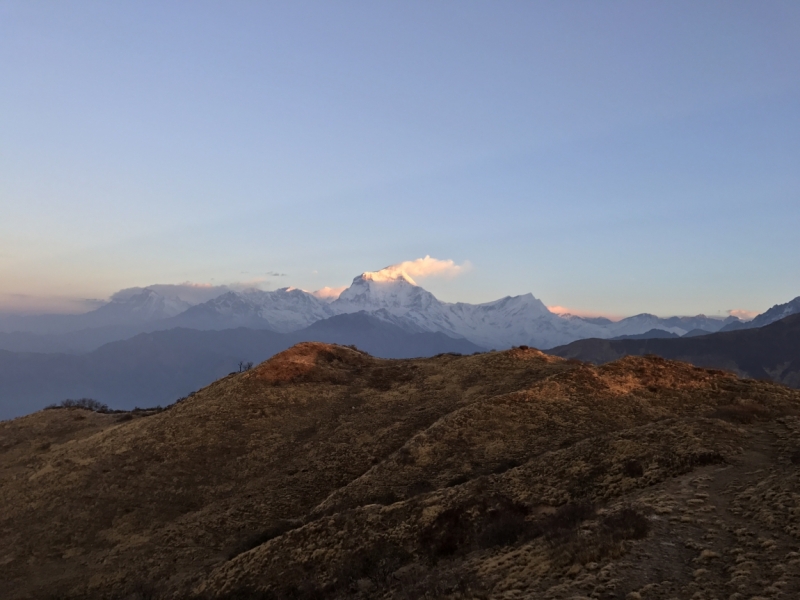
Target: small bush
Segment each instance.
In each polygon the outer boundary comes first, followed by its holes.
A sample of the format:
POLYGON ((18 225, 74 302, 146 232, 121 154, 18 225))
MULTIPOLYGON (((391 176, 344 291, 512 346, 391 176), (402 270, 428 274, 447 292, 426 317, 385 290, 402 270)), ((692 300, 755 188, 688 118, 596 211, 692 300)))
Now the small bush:
POLYGON ((519 460, 513 459, 505 459, 498 464, 494 469, 492 469, 491 473, 496 474, 501 474, 509 470, 517 467, 521 464, 519 460))
POLYGON ((515 503, 503 507, 490 513, 485 520, 483 531, 478 534, 477 543, 480 548, 487 548, 512 545, 525 536, 529 528, 525 520, 528 513, 527 508, 515 503))
POLYGON ((766 420, 770 418, 770 412, 767 408, 757 404, 732 404, 730 405, 720 406, 708 416, 715 418, 738 424, 750 424, 758 420, 766 420))
POLYGON ((219 595, 209 596, 205 595, 186 597, 187 600, 322 600, 330 597, 328 591, 316 582, 307 578, 295 583, 290 583, 276 589, 259 590, 249 585, 239 586, 219 595))
POLYGON ((407 497, 412 497, 423 494, 427 493, 435 489, 435 486, 430 481, 426 480, 421 480, 413 483, 407 487, 407 497))
POLYGON ((716 451, 705 451, 692 454, 690 460, 692 466, 704 466, 724 463, 725 459, 723 455, 716 451))
POLYGON ((582 522, 594 516, 596 511, 595 506, 587 502, 575 502, 573 503, 568 503, 558 508, 555 512, 539 522, 536 526, 536 533, 543 536, 550 541, 570 536, 582 522))
POLYGON ((410 465, 415 463, 415 460, 410 449, 405 445, 398 450, 396 454, 398 462, 403 465, 410 465))
POLYGON ((581 511, 571 510, 567 522, 574 522, 570 530, 561 530, 561 535, 550 538, 553 564, 562 567, 575 563, 596 562, 608 557, 620 557, 625 551, 624 541, 628 540, 641 539, 647 536, 649 529, 649 522, 646 517, 634 509, 628 507, 604 516, 597 528, 588 533, 579 533, 576 529, 581 511))
POLYGON ((529 512, 528 507, 503 496, 496 496, 489 498, 475 499, 443 511, 420 535, 420 546, 428 551, 429 557, 433 563, 441 558, 469 552, 477 548, 486 548, 502 545, 511 545, 522 539, 527 539, 533 536, 533 530, 525 519, 529 512))
POLYGON ((344 586, 351 592, 358 592, 359 582, 366 579, 378 589, 383 589, 391 585, 393 573, 411 561, 413 556, 403 548, 386 540, 381 539, 347 557, 339 570, 336 578, 339 586, 344 586))
POLYGON ((624 463, 622 471, 625 476, 631 478, 638 478, 644 476, 644 468, 640 461, 634 459, 630 459, 624 463))
POLYGON ((440 557, 452 556, 458 552, 460 548, 466 547, 471 540, 471 523, 464 507, 452 507, 439 514, 432 524, 421 533, 420 545, 427 550, 430 556, 434 561, 440 557))
POLYGON ((88 410, 95 412, 106 413, 111 412, 106 404, 90 398, 83 398, 79 399, 64 399, 61 403, 48 405, 45 409, 48 410, 66 408, 72 408, 88 410))
POLYGON ((392 489, 384 492, 376 494, 365 499, 364 504, 376 504, 386 506, 393 504, 400 501, 400 499, 396 493, 392 489))
POLYGON ((459 571, 455 572, 438 568, 428 569, 421 567, 399 578, 394 597, 400 600, 412 600, 450 598, 468 598, 479 599, 488 597, 485 589, 474 573, 459 571))
POLYGON ((157 600, 162 597, 161 595, 153 585, 142 581, 134 586, 134 598, 137 600, 157 600))
POLYGON ((649 522, 646 517, 631 507, 626 507, 603 518, 602 525, 605 534, 610 536, 616 540, 641 539, 647 536, 649 529, 649 522))
POLYGON ((461 474, 452 479, 448 483, 447 481, 446 487, 454 487, 465 483, 470 481, 470 477, 466 474, 461 474))

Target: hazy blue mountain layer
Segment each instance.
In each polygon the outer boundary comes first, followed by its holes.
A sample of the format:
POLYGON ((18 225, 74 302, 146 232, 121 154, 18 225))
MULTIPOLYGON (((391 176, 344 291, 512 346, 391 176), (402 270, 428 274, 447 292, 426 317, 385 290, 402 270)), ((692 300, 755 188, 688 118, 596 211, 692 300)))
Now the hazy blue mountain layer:
POLYGON ((375 356, 387 358, 430 356, 446 352, 472 353, 484 349, 466 340, 452 338, 440 333, 410 333, 393 324, 362 312, 337 316, 317 323, 306 329, 288 334, 243 328, 217 331, 203 331, 180 328, 140 334, 128 340, 109 343, 90 353, 82 355, 0 352, 0 420, 26 414, 67 398, 91 397, 116 408, 131 408, 167 404, 238 369, 238 362, 260 362, 300 341, 322 341, 357 346, 375 356))

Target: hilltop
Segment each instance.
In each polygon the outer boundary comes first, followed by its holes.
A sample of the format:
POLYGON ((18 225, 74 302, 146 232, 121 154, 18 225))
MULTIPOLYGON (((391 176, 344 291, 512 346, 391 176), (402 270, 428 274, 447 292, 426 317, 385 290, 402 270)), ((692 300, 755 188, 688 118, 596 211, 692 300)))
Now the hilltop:
POLYGON ((466 356, 447 354, 425 359, 379 360, 353 348, 304 342, 243 373, 227 376, 162 412, 102 414, 78 409, 47 410, 0 424, 0 582, 6 598, 523 598, 623 598, 744 597, 773 592, 790 596, 800 591, 800 523, 796 497, 800 456, 800 391, 653 357, 629 357, 598 367, 524 348, 466 356))

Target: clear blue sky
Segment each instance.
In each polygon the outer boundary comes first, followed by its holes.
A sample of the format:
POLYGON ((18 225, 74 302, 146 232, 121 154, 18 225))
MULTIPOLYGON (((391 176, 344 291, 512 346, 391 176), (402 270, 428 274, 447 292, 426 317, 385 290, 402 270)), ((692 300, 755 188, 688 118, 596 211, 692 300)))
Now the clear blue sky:
POLYGON ((800 295, 800 2, 784 2, 408 2, 46 2, 6 0, 0 4, 0 309, 43 298, 103 298, 120 288, 151 283, 265 281, 264 286, 315 288, 347 284, 358 273, 426 255, 473 265, 460 277, 420 282, 444 300, 484 301, 530 291, 547 304, 615 314, 718 314, 732 308, 759 310, 800 295))

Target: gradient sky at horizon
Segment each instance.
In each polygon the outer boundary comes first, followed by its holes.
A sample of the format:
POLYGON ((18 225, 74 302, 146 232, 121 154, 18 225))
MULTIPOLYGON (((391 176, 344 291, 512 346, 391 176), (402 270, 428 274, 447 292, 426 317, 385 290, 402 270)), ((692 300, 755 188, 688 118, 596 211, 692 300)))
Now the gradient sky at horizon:
POLYGON ((270 289, 291 285, 308 289, 346 285, 359 273, 427 255, 472 265, 456 278, 427 278, 419 282, 443 300, 480 302, 529 291, 549 305, 605 314, 722 314, 731 309, 762 310, 800 295, 800 6, 797 2, 283 2, 50 2, 6 0, 0 8, 0 310, 76 310, 121 288, 188 281, 217 284, 252 281, 270 289))

